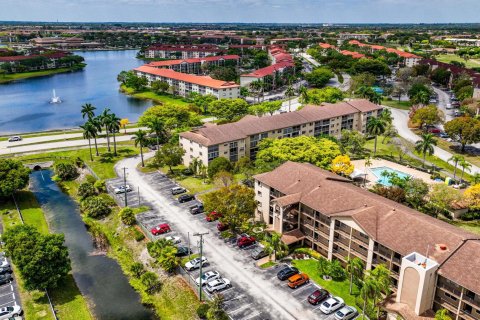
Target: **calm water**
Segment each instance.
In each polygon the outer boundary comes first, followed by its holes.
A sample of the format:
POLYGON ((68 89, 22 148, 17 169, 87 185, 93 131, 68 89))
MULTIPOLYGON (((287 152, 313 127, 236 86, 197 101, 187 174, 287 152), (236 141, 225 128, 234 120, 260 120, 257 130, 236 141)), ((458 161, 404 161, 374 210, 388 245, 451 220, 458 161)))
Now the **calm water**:
POLYGON ((65 241, 69 251, 74 277, 78 286, 83 294, 94 304, 94 313, 97 319, 102 320, 145 320, 155 319, 152 313, 140 303, 138 294, 131 287, 117 262, 109 257, 91 254, 94 250, 92 238, 86 229, 81 219, 78 206, 69 196, 63 193, 51 179, 52 171, 34 171, 31 176, 31 189, 39 201, 54 232, 65 234, 65 241))
POLYGON ((80 52, 76 53, 86 58, 87 67, 82 71, 54 75, 44 77, 27 79, 11 83, 0 85, 0 134, 17 133, 67 128, 77 126, 83 123, 80 113, 81 106, 86 103, 91 103, 99 109, 108 107, 121 118, 127 118, 131 121, 135 121, 144 110, 152 104, 148 101, 135 99, 121 94, 118 90, 119 85, 115 78, 121 70, 128 70, 143 64, 141 60, 135 59, 136 51, 129 50, 127 51, 108 51, 80 52), (49 104, 54 88, 57 96, 64 102, 60 104, 49 104))

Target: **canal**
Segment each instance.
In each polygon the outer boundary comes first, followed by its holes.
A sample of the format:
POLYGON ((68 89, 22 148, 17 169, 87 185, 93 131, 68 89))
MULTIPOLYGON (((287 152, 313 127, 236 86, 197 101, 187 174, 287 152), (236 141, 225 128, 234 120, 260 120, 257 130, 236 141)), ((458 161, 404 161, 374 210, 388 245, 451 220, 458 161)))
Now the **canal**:
POLYGON ((82 71, 65 73, 42 77, 26 79, 0 85, 0 112, 2 116, 0 120, 0 134, 18 133, 68 128, 80 125, 83 121, 80 112, 82 104, 91 103, 100 111, 107 106, 120 118, 128 118, 131 122, 136 121, 143 111, 153 104, 149 101, 136 99, 125 95, 119 92, 119 85, 116 79, 118 74, 123 70, 129 70, 145 63, 135 58, 137 50, 125 50, 123 51, 80 51, 75 54, 83 56, 87 65, 82 71), (50 104, 53 89, 63 102, 59 104, 50 104))
POLYGON ((153 313, 141 304, 139 294, 131 287, 117 262, 107 256, 94 254, 95 250, 92 238, 88 232, 81 218, 78 205, 74 200, 60 190, 57 184, 51 180, 52 171, 34 171, 31 175, 31 190, 35 195, 43 209, 52 232, 65 234, 65 243, 69 250, 70 258, 72 262, 73 275, 78 286, 83 295, 87 297, 93 309, 96 319, 103 320, 146 320, 155 319, 153 313))

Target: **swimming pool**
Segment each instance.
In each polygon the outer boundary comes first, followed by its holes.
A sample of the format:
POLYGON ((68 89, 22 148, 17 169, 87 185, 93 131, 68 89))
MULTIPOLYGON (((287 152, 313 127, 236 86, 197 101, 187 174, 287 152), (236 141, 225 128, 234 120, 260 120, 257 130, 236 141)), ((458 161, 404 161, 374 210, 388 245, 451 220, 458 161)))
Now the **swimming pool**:
POLYGON ((377 181, 376 182, 386 186, 391 186, 391 184, 389 178, 390 177, 386 177, 382 176, 383 171, 384 172, 393 173, 397 174, 399 178, 405 178, 410 177, 410 175, 401 171, 396 170, 388 167, 383 166, 383 167, 370 168, 370 171, 377 177, 377 181))

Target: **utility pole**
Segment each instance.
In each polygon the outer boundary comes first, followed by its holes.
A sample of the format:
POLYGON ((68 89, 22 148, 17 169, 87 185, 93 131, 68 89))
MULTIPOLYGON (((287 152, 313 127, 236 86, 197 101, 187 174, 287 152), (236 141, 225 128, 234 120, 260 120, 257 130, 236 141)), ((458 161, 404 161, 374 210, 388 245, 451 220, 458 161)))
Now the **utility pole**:
POLYGON ((127 193, 128 193, 126 189, 126 169, 128 168, 124 167, 123 166, 124 180, 124 184, 123 189, 124 187, 124 203, 126 208, 128 206, 127 197, 127 193))
POLYGON ((188 245, 187 243, 188 251, 188 259, 191 260, 190 257, 190 251, 191 253, 190 244, 190 239, 189 232, 187 232, 187 241, 188 245))
POLYGON ((202 276, 203 259, 202 261, 203 255, 203 236, 207 234, 209 234, 209 232, 200 233, 196 232, 198 233, 194 233, 193 236, 197 236, 200 237, 199 245, 200 247, 200 265, 199 269, 200 275, 199 274, 200 279, 199 286, 199 300, 201 303, 202 299, 202 278, 203 274, 202 276))
POLYGON ((138 205, 140 208, 141 204, 141 201, 140 196, 139 185, 137 191, 138 189, 138 205))

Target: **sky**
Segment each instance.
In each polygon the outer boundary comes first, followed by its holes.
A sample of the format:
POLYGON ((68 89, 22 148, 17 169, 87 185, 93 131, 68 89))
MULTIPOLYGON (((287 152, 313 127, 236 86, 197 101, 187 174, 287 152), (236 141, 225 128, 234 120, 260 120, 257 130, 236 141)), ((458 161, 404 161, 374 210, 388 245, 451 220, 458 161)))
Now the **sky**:
POLYGON ((0 0, 0 21, 50 21, 71 22, 208 22, 281 23, 469 23, 480 22, 480 0, 0 0))

